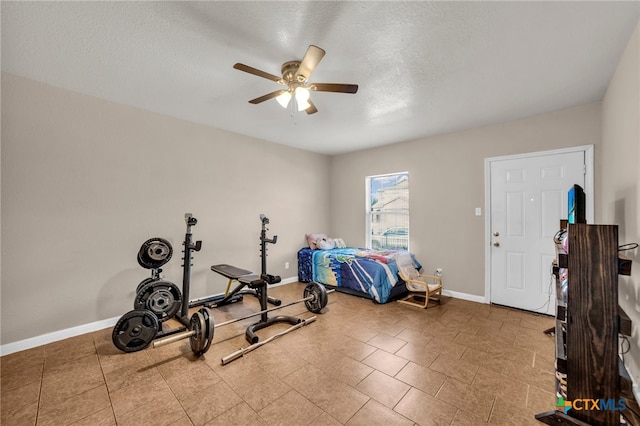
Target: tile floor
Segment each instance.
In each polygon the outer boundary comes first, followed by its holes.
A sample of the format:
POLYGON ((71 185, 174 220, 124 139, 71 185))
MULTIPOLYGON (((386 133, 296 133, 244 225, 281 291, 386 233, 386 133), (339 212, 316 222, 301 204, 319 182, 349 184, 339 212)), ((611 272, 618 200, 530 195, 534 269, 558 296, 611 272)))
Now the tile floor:
MULTIPOLYGON (((397 303, 378 305, 366 299, 333 292, 324 313, 314 322, 277 339, 222 367, 221 358, 248 344, 244 339, 244 328, 258 317, 216 329, 213 346, 204 356, 195 359, 186 340, 163 347, 125 354, 116 349, 111 342, 111 328, 1 357, 1 424, 6 425, 317 425, 539 425, 533 414, 550 410, 554 407, 553 340, 542 332, 553 325, 553 318, 450 298, 425 310, 397 303)), ((258 311, 258 301, 247 295, 243 302, 213 310, 217 323, 258 311)), ((304 283, 296 283, 270 288, 269 294, 282 299, 284 303, 302 298, 304 283)), ((270 313, 310 317, 303 303, 270 313)), ((258 332, 262 339, 290 327, 280 323, 258 332)))

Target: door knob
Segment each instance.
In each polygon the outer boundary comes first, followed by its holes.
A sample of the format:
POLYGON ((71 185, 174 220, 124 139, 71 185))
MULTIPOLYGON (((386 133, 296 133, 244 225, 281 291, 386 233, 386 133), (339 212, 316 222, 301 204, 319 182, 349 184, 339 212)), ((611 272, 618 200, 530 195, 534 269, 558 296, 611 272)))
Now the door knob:
POLYGON ((492 234, 497 237, 498 236, 500 235, 498 231, 496 231, 492 234))
POLYGON ((496 241, 496 242, 493 243, 494 248, 495 247, 499 247, 500 245, 500 243, 496 241))

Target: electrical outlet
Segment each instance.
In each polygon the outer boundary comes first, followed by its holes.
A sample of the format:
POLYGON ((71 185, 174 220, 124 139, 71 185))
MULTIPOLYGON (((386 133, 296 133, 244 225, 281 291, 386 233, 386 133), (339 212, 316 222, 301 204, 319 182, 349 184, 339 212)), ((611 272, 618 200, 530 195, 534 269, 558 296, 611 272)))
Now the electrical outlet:
POLYGON ((443 269, 441 268, 436 268, 436 270, 435 275, 439 277, 441 277, 443 274, 443 269))
POLYGON ((289 262, 285 262, 285 269, 289 269, 289 262))

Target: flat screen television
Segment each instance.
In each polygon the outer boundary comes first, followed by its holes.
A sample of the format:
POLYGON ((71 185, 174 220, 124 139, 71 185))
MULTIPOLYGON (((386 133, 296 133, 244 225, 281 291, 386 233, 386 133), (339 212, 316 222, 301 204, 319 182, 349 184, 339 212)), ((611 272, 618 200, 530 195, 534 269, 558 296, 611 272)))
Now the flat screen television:
POLYGON ((572 224, 581 223, 586 223, 586 211, 585 194, 583 188, 579 185, 575 184, 568 192, 568 223, 572 224))

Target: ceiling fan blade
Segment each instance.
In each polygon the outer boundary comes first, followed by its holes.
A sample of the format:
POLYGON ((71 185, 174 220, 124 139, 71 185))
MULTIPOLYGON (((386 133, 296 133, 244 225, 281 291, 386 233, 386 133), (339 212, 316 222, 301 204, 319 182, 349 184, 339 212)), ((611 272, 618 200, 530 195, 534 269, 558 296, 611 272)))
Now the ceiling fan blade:
POLYGON ((310 45, 307 50, 296 72, 296 78, 304 80, 302 81, 307 81, 313 72, 315 68, 325 54, 324 50, 314 45, 310 45))
POLYGON ((308 115, 316 113, 318 111, 316 107, 310 99, 307 100, 307 101, 310 105, 305 111, 308 115))
POLYGON ((349 93, 353 94, 357 92, 358 88, 358 85, 354 84, 327 83, 314 83, 309 86, 309 90, 318 91, 330 92, 349 93))
POLYGON ((283 84, 282 78, 266 72, 260 70, 241 63, 236 63, 232 68, 239 70, 261 77, 283 84))
POLYGON ((249 103, 256 104, 258 104, 270 99, 274 98, 282 94, 287 92, 287 90, 281 89, 262 96, 251 100, 250 99, 249 103))

